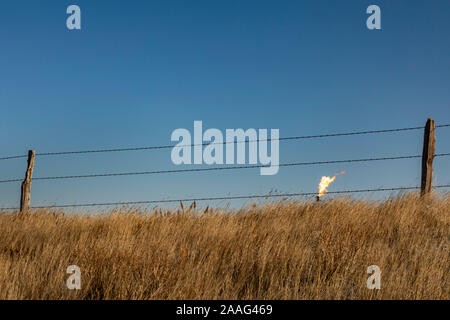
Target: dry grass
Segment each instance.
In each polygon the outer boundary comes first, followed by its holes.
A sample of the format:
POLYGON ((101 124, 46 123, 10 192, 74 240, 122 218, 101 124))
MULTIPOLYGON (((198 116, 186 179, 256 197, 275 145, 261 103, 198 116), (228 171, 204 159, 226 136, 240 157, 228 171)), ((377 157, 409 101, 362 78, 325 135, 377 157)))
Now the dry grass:
POLYGON ((237 211, 187 211, 168 212, 157 210, 145 214, 133 209, 112 211, 107 214, 89 216, 42 210, 22 218, 10 213, 0 213, 0 299, 381 299, 449 299, 449 248, 450 204, 448 195, 435 196, 422 202, 414 193, 380 202, 355 201, 343 198, 319 203, 307 202, 274 202, 261 207, 253 206, 237 211), (82 290, 68 290, 66 286, 66 268, 73 264, 79 265, 82 273, 82 290), (366 288, 367 267, 374 264, 381 268, 381 290, 370 290, 366 288))

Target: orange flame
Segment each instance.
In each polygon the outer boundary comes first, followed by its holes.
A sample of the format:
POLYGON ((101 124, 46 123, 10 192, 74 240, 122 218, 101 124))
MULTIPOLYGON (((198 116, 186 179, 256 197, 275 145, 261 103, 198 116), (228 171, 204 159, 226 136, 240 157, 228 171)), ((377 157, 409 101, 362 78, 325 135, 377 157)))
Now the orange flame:
POLYGON ((330 183, 332 183, 335 179, 337 175, 346 173, 345 170, 344 170, 339 173, 335 174, 331 179, 329 176, 322 176, 321 180, 319 184, 319 188, 318 197, 320 197, 328 193, 327 187, 328 187, 330 183))
POLYGON ((319 184, 319 191, 318 196, 320 197, 327 193, 329 193, 328 192, 327 188, 329 184, 335 180, 336 176, 334 176, 331 178, 327 176, 322 176, 321 180, 319 184))

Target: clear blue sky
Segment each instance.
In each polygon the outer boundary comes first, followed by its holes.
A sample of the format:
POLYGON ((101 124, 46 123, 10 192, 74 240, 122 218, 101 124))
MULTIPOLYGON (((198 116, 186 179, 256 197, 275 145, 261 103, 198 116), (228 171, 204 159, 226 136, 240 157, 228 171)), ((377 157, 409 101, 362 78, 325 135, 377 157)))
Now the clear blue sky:
MULTIPOLYGON (((450 123, 450 1, 241 1, 25 1, 3 1, 0 10, 0 156, 24 154, 29 148, 41 152, 141 146, 170 144, 170 135, 175 128, 193 128, 193 120, 202 120, 205 128, 279 128, 281 137, 348 131, 420 126, 430 117, 441 123, 450 123), (71 4, 80 5, 82 13, 82 31, 69 31, 66 27, 66 8, 71 4), (366 29, 366 9, 371 3, 381 6, 382 30, 366 29)), ((321 177, 346 169, 347 174, 338 177, 329 190, 420 185, 420 159, 413 160, 282 168, 276 176, 260 176, 257 169, 233 171, 32 182, 32 205, 140 200, 266 193, 272 190, 283 192, 314 192, 321 177)), ((422 132, 412 132, 285 142, 280 142, 280 162, 327 160, 421 154, 422 132)), ((169 150, 36 158, 35 177, 44 176, 167 169, 180 168, 172 164, 169 150)), ((0 161, 0 179, 23 178, 26 159, 0 161)), ((0 206, 18 206, 20 183, 0 184, 0 206)), ((450 183, 450 161, 448 157, 435 160, 437 185, 450 183)), ((437 152, 450 152, 450 127, 437 130, 437 152)))

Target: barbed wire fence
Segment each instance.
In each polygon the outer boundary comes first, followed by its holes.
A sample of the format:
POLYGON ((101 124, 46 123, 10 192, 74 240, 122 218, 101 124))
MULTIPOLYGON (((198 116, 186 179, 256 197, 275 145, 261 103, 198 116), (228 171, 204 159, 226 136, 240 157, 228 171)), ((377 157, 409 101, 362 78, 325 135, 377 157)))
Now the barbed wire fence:
MULTIPOLYGON (((0 210, 19 210, 24 213, 32 209, 81 207, 131 205, 165 203, 247 199, 263 199, 279 197, 287 198, 292 197, 317 195, 317 192, 242 195, 218 197, 207 197, 154 200, 96 203, 72 204, 57 204, 49 206, 30 206, 30 189, 32 180, 50 180, 96 178, 107 177, 164 174, 196 172, 206 172, 224 170, 242 170, 268 167, 264 165, 256 165, 224 166, 209 168, 179 169, 129 172, 93 173, 92 174, 32 177, 35 157, 79 155, 97 153, 126 152, 137 151, 170 149, 175 147, 186 147, 205 146, 219 144, 233 144, 266 141, 272 141, 269 139, 244 140, 180 145, 167 145, 106 149, 48 152, 37 153, 32 150, 26 155, 19 155, 0 157, 0 161, 24 158, 28 158, 28 164, 25 179, 19 178, 0 180, 0 184, 18 182, 22 181, 21 196, 21 202, 20 207, 0 207, 0 210)), ((331 164, 380 161, 399 160, 422 158, 422 173, 421 186, 382 188, 350 190, 330 191, 329 194, 345 194, 369 192, 416 190, 421 189, 422 194, 430 193, 431 188, 449 188, 450 184, 432 186, 433 158, 450 156, 450 152, 435 154, 435 128, 441 128, 450 127, 450 124, 435 125, 434 120, 428 119, 426 126, 377 130, 358 131, 339 133, 284 137, 277 139, 281 141, 362 135, 424 130, 424 142, 422 155, 413 155, 369 158, 300 162, 282 163, 276 166, 281 167, 307 166, 331 164)))

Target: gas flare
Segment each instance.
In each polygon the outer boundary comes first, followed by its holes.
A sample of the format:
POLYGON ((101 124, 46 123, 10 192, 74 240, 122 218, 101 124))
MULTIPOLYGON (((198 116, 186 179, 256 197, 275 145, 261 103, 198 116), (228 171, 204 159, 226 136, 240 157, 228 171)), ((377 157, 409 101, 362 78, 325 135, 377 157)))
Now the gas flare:
POLYGON ((345 174, 345 170, 344 170, 339 173, 335 174, 331 179, 329 176, 322 176, 321 180, 319 184, 319 188, 318 197, 320 197, 328 193, 327 187, 328 187, 330 183, 332 183, 335 179, 337 175, 341 174, 345 174))
POLYGON ((319 190, 318 197, 320 197, 327 193, 329 193, 328 192, 327 188, 329 184, 335 180, 336 176, 334 176, 331 178, 328 176, 322 176, 321 180, 319 184, 319 190))

